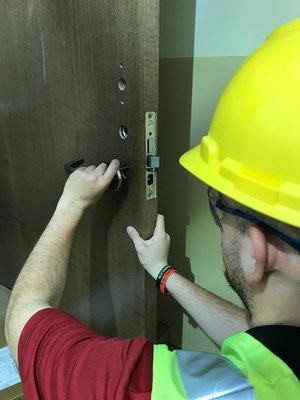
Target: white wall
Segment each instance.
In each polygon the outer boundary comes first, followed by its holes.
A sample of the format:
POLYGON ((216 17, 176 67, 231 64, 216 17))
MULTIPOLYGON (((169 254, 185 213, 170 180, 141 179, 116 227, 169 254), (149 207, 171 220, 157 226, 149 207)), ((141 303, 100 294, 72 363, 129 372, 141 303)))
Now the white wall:
POLYGON ((247 55, 263 42, 267 35, 278 26, 290 20, 300 16, 300 0, 197 0, 197 6, 195 40, 195 57, 228 56, 243 56, 247 55))

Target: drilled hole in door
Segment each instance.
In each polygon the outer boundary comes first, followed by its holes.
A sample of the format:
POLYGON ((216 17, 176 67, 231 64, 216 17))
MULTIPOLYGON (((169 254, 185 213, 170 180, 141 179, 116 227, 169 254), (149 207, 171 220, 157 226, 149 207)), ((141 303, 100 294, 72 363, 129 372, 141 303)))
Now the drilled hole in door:
POLYGON ((118 87, 120 91, 125 91, 126 87, 126 82, 124 78, 120 78, 118 81, 118 87))
POLYGON ((129 135, 128 129, 125 125, 121 125, 123 126, 120 126, 119 131, 119 135, 121 139, 125 140, 127 139, 129 135))

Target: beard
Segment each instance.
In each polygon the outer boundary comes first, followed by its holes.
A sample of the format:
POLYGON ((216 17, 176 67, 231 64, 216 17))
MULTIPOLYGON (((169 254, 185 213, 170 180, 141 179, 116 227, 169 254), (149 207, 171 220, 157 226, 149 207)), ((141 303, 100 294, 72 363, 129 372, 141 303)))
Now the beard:
POLYGON ((226 279, 232 289, 236 292, 250 314, 251 314, 251 309, 253 305, 253 298, 250 286, 246 280, 245 275, 243 269, 241 265, 241 241, 243 237, 243 231, 237 230, 234 235, 231 241, 226 246, 222 244, 222 248, 224 267, 225 268, 224 273, 226 279))

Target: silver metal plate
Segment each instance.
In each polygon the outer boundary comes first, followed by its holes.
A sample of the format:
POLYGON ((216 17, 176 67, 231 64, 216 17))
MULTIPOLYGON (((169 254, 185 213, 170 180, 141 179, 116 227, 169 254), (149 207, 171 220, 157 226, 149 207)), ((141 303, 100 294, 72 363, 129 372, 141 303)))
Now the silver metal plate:
POLYGON ((146 113, 145 118, 145 137, 146 143, 145 142, 146 153, 146 171, 145 175, 146 193, 146 199, 149 200, 157 198, 157 169, 159 165, 159 158, 157 155, 157 111, 151 111, 146 113), (149 159, 151 162, 149 165, 149 159))

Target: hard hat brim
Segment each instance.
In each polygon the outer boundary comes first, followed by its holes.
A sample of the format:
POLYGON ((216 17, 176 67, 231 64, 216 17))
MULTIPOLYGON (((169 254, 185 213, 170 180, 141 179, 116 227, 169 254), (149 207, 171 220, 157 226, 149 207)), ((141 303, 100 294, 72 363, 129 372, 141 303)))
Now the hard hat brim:
POLYGON ((234 200, 250 208, 263 214, 296 227, 300 227, 300 206, 296 209, 291 209, 289 202, 279 201, 274 204, 267 203, 256 197, 248 194, 244 191, 238 188, 233 181, 230 181, 224 178, 215 168, 211 168, 210 164, 205 162, 201 156, 201 143, 189 150, 180 157, 179 162, 184 168, 201 181, 234 200))

